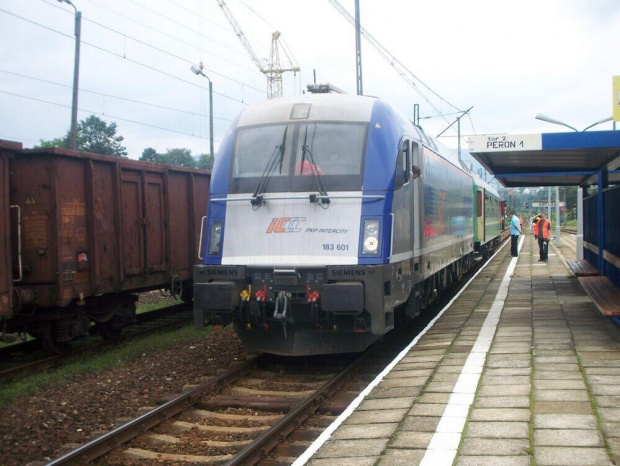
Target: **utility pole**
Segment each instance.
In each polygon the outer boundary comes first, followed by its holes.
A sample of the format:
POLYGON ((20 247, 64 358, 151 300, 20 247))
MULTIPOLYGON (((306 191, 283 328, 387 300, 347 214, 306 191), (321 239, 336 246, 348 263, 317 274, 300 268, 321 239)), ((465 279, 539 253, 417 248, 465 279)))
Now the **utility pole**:
POLYGON ((357 95, 363 95, 362 72, 361 42, 361 34, 360 11, 359 0, 355 0, 355 18, 356 40, 356 66, 357 88, 357 95))
POLYGON ((74 70, 73 85, 72 104, 71 125, 69 141, 69 148, 73 150, 77 150, 77 122, 78 100, 79 76, 80 49, 81 39, 81 11, 78 11, 75 5, 69 0, 58 0, 59 2, 71 5, 75 11, 75 28, 74 32, 75 38, 75 47, 74 70))

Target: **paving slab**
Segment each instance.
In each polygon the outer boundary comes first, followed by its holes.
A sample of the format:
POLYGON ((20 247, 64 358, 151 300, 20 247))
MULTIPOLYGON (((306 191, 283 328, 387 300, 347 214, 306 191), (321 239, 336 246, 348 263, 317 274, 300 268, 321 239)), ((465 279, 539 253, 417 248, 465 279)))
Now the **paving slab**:
POLYGON ((475 437, 484 438, 510 438, 508 439, 520 438, 527 439, 529 436, 529 422, 468 422, 466 430, 466 438, 471 438, 475 437))
POLYGON ((598 408, 598 412, 600 417, 602 421, 611 422, 620 422, 620 408, 598 408))
POLYGON ((367 423, 369 424, 351 425, 344 425, 333 434, 332 439, 367 439, 388 438, 392 436, 398 426, 398 423, 367 423))
POLYGON ((530 448, 530 443, 528 439, 496 439, 474 438, 465 438, 462 443, 461 454, 465 456, 471 455, 474 456, 483 456, 491 453, 497 456, 527 455, 530 448))
POLYGON ((529 409, 521 408, 476 408, 471 411, 470 417, 470 421, 516 421, 529 422, 531 414, 529 409))
POLYGON ((425 449, 429 444, 433 436, 432 432, 399 431, 401 432, 396 433, 390 444, 391 447, 397 448, 420 449, 425 449))
POLYGON ((481 397, 475 400, 474 407, 479 408, 530 408, 530 396, 496 396, 494 397, 481 397))
POLYGON ((584 448, 550 447, 539 447, 534 450, 534 459, 537 466, 600 466, 612 464, 607 452, 604 448, 584 448))
POLYGON ((366 410, 389 409, 410 408, 415 400, 415 397, 400 397, 398 398, 374 399, 365 400, 359 405, 358 410, 362 411, 366 410))
POLYGON ((428 432, 435 432, 441 418, 440 416, 422 416, 418 417, 414 416, 407 416, 403 421, 399 428, 400 430, 405 431, 428 432))
POLYGON ((574 414, 561 414, 555 413, 553 414, 535 414, 533 419, 534 423, 534 429, 562 429, 566 430, 575 429, 598 429, 596 417, 594 415, 574 414))
POLYGON ((478 276, 419 342, 378 385, 314 456, 309 464, 380 465, 446 464, 467 465, 605 465, 620 461, 620 331, 602 318, 575 278, 569 278, 560 257, 550 254, 549 263, 537 264, 537 245, 527 236, 511 278, 503 280, 510 261, 506 247, 478 276), (502 284, 508 286, 504 301, 495 300, 502 284), (497 322, 497 327, 489 331, 489 321, 497 322), (496 315, 498 305, 504 308, 496 315))
POLYGON ((604 443, 602 435, 598 430, 566 429, 534 429, 534 446, 555 446, 578 447, 604 447, 604 443))
MULTIPOLYGON (((372 466, 379 460, 379 456, 350 457, 346 457, 346 466, 372 466)), ((335 461, 334 458, 317 458, 310 460, 307 464, 310 466, 334 466, 335 461)), ((339 459, 338 462, 342 462, 339 459)))
POLYGON ((529 456, 461 456, 457 462, 457 466, 499 466, 497 465, 506 466, 530 466, 531 462, 529 456))
POLYGON ((382 438, 380 439, 369 439, 347 440, 329 440, 315 455, 316 458, 331 458, 334 460, 337 458, 345 458, 365 456, 377 456, 377 453, 382 452, 387 445, 389 438, 382 438))
POLYGON ((379 460, 378 464, 386 466, 410 466, 419 464, 424 456, 426 450, 416 449, 396 449, 388 448, 383 454, 379 460))
POLYGON ((407 409, 386 409, 388 410, 355 411, 345 422, 346 425, 352 424, 391 423, 400 422, 405 416, 407 412, 407 409))
POLYGON ((529 383, 525 384, 497 385, 490 385, 483 379, 482 385, 478 391, 478 396, 484 397, 491 396, 495 397, 498 396, 530 396, 531 387, 529 383))
MULTIPOLYGON (((379 400, 394 399, 400 400, 418 396, 422 390, 422 386, 402 387, 388 387, 383 385, 379 385, 373 389, 366 399, 369 401, 377 399, 379 400)), ((401 402, 398 400, 397 404, 401 402)))

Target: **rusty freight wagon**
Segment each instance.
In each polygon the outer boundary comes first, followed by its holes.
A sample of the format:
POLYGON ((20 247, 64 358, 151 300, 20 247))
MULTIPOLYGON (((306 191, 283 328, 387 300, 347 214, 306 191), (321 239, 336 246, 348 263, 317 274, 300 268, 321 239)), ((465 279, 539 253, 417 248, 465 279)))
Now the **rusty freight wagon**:
POLYGON ((0 273, 0 329, 2 333, 25 331, 41 339, 48 350, 57 352, 62 344, 88 332, 93 322, 103 338, 115 338, 124 324, 134 319, 136 292, 165 288, 189 301, 192 295, 191 276, 192 266, 198 262, 198 248, 202 219, 206 212, 210 172, 61 149, 42 149, 22 150, 15 144, 0 140, 1 190, 0 242, 4 243, 6 252, 0 273))

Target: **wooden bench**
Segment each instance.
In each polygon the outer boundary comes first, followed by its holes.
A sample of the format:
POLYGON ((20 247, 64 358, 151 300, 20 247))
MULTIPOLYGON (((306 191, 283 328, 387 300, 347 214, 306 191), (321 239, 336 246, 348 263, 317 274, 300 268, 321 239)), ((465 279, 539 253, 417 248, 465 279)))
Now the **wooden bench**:
POLYGON ((586 260, 574 260, 572 261, 566 261, 573 274, 578 277, 584 277, 597 276, 599 271, 586 260))
POLYGON ((604 276, 598 276, 594 277, 578 277, 580 283, 594 303, 604 316, 620 316, 620 289, 608 278, 604 276))

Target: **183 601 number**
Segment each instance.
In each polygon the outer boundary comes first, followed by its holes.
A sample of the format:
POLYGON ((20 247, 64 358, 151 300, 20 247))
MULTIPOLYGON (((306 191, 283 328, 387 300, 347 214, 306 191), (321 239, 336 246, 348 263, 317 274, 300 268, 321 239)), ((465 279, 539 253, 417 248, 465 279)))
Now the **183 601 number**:
POLYGON ((331 251, 335 250, 340 251, 348 251, 349 249, 349 245, 347 244, 324 243, 322 246, 323 250, 327 251, 331 251))

